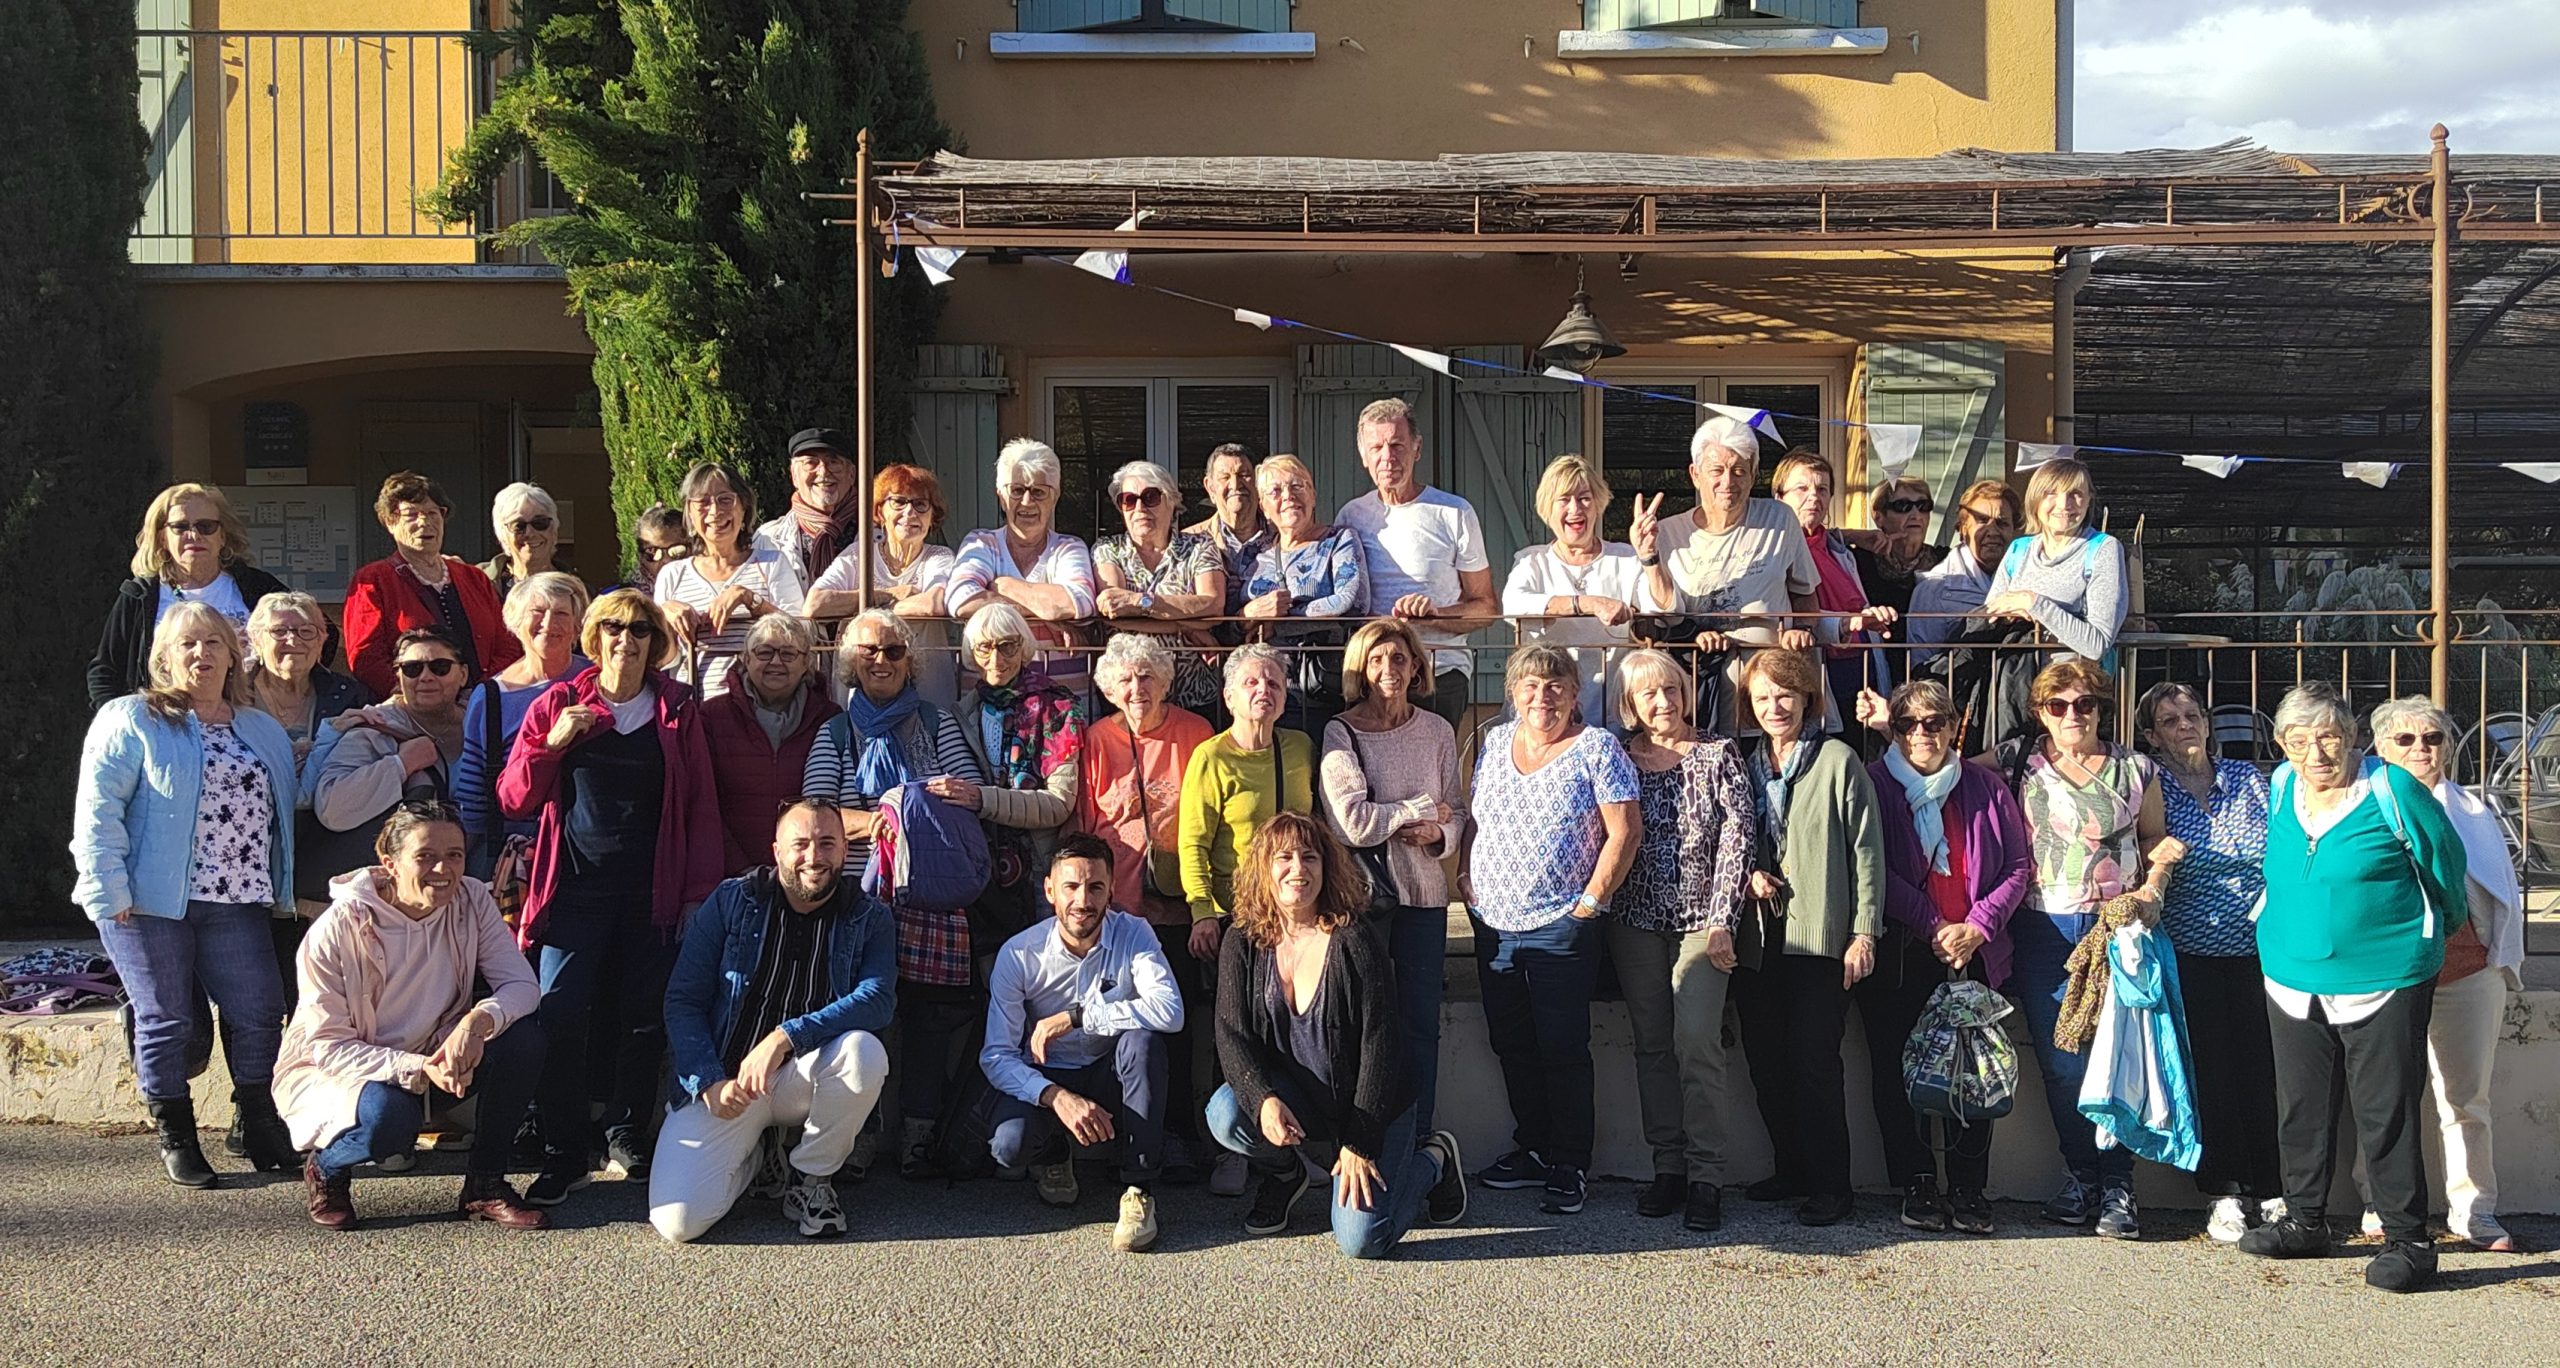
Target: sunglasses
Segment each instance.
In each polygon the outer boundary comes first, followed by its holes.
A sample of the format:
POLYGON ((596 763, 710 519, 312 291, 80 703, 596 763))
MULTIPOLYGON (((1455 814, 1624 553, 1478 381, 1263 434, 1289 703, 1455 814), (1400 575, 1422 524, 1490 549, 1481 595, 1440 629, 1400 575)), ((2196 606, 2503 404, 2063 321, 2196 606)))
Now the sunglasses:
POLYGON ((1152 487, 1141 490, 1122 491, 1117 496, 1118 507, 1124 511, 1132 511, 1142 507, 1149 509, 1159 508, 1164 500, 1163 490, 1152 487))
POLYGON ((881 644, 857 644, 853 646, 854 652, 867 659, 895 663, 905 660, 908 654, 908 647, 903 644, 893 642, 881 644))
POLYGON ((435 658, 419 660, 407 660, 398 662, 396 668, 403 677, 413 680, 431 674, 438 678, 443 678, 460 668, 460 662, 451 658, 435 658))
POLYGON ((1926 715, 1926 716, 1894 718, 1888 727, 1895 736, 1908 736, 1915 732, 1932 737, 1942 735, 1950 729, 1952 720, 1943 715, 1926 715))
POLYGON ((166 530, 172 533, 192 532, 197 535, 208 537, 220 534, 223 530, 223 524, 217 519, 172 520, 165 525, 166 530))
POLYGON ((804 653, 797 650, 769 647, 756 649, 748 653, 750 659, 760 664, 796 662, 804 657, 804 653))
POLYGON ((648 640, 654 638, 656 631, 655 625, 644 620, 630 619, 608 619, 597 624, 601 633, 608 636, 626 636, 636 640, 648 640))
POLYGON ((2041 705, 2041 711, 2047 716, 2059 719, 2068 716, 2077 716, 2083 718, 2093 718, 2098 715, 2103 705, 2100 699, 2090 696, 2080 696, 2072 698, 2050 698, 2041 705))
POLYGON ((555 524, 554 519, 548 516, 537 516, 529 518, 515 520, 510 526, 518 535, 529 530, 536 532, 550 532, 555 524))
POLYGON ((1898 515, 1906 515, 1914 513, 1929 513, 1934 511, 1934 501, 1924 498, 1902 498, 1887 501, 1883 506, 1886 511, 1898 515))
POLYGON ((2408 732, 2398 733, 2388 738, 2395 746, 2406 749, 2422 746, 2429 749, 2441 748, 2446 743, 2446 734, 2439 730, 2430 730, 2422 732, 2408 732))
POLYGON ((689 543, 680 542, 663 546, 643 544, 639 547, 639 554, 642 559, 651 560, 663 560, 693 555, 693 549, 689 543))

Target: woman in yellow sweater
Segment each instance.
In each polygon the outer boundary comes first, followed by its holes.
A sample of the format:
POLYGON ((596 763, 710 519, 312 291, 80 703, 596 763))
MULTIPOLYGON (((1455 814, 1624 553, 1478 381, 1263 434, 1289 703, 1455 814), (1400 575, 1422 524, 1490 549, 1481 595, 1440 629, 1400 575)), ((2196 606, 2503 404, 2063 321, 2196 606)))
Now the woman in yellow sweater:
POLYGON ((1194 955, 1206 961, 1218 954, 1220 926, 1232 907, 1232 877, 1242 853, 1263 823, 1281 811, 1312 813, 1316 755, 1311 739, 1299 731, 1278 729, 1277 721, 1287 701, 1286 671, 1278 650, 1259 643, 1240 647, 1229 656, 1224 666, 1224 699, 1234 721, 1229 728, 1196 747, 1186 767, 1180 804, 1180 857, 1183 886, 1193 919, 1190 947, 1194 955))

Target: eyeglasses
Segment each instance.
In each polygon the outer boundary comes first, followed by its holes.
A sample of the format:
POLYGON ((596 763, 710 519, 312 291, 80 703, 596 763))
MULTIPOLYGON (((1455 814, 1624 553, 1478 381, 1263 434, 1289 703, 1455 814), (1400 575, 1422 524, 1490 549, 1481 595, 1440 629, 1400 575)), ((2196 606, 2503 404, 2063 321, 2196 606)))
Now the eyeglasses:
POLYGON ((972 649, 974 655, 984 657, 1019 654, 1023 648, 1023 643, 1018 639, 1001 639, 997 640, 981 640, 972 649))
POLYGON ((299 626, 288 626, 278 625, 262 629, 262 633, 270 640, 280 643, 308 643, 320 641, 325 634, 322 628, 307 625, 299 626))
POLYGON ((172 533, 192 532, 200 536, 210 537, 220 534, 223 530, 223 524, 217 519, 206 518, 191 520, 174 520, 165 524, 165 529, 172 533))
POLYGON ((851 649, 858 655, 866 659, 894 663, 905 660, 908 654, 908 647, 902 643, 891 642, 878 644, 856 643, 851 649))
POLYGON ((931 506, 928 500, 916 497, 891 495, 881 501, 882 511, 920 512, 929 511, 931 506))
POLYGON ((735 493, 722 493, 720 494, 693 498, 686 501, 688 507, 699 511, 732 510, 738 507, 739 501, 735 493))
POLYGON ((515 520, 510 525, 511 529, 519 535, 527 531, 548 532, 554 528, 556 522, 551 516, 539 516, 515 520))
POLYGON ((2077 716, 2085 719, 2097 716, 2103 705, 2102 700, 2092 696, 2083 695, 2069 698, 2054 698, 2046 700, 2041 706, 2041 710, 2046 716, 2058 719, 2068 716, 2077 716))
POLYGON ((1163 503, 1164 495, 1162 489, 1149 487, 1141 490, 1123 490, 1117 496, 1118 507, 1124 511, 1133 511, 1139 508, 1156 509, 1163 503))
POLYGON ((416 660, 406 660, 398 662, 396 668, 403 677, 414 680, 430 673, 438 678, 446 677, 460 667, 460 662, 451 658, 435 658, 416 660))
POLYGON ((1934 501, 1927 498, 1902 498, 1886 501, 1883 506, 1884 510, 1895 515, 1906 515, 1914 513, 1930 513, 1934 511, 1934 501))
POLYGON ((650 640, 657 634, 655 625, 645 620, 631 619, 607 619, 598 624, 599 631, 605 636, 626 636, 634 640, 650 640))
POLYGON ((767 664, 795 662, 804 658, 805 653, 795 649, 767 647, 754 649, 748 653, 750 659, 759 664, 767 664))
POLYGON ((2445 733, 2439 730, 2430 730, 2422 732, 2406 732, 2394 734, 2387 739, 2395 746, 2405 749, 2423 746, 2429 749, 2440 749, 2446 742, 2445 733))
POLYGON ((1002 493, 1007 500, 1037 504, 1047 502, 1055 496, 1055 489, 1046 485, 1008 485, 1003 488, 1002 493))
POLYGON ((1933 714, 1914 717, 1909 716, 1896 718, 1890 722, 1889 728, 1895 736, 1908 736, 1915 732, 1932 737, 1943 735, 1950 729, 1951 719, 1943 715, 1933 714))

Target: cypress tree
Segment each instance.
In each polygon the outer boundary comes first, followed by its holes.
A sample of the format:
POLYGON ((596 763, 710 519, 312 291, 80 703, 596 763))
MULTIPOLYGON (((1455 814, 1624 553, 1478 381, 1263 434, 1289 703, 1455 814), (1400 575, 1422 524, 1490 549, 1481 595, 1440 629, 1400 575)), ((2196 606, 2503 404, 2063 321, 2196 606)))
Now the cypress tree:
MULTIPOLYGON (((851 424, 856 380, 853 239, 804 194, 838 190, 854 170, 857 132, 870 126, 875 157, 918 158, 950 141, 933 108, 921 47, 905 26, 906 0, 519 0, 515 26, 501 35, 522 63, 457 152, 426 208, 448 223, 470 220, 507 166, 529 151, 561 181, 576 212, 512 224, 494 235, 501 245, 534 248, 566 270, 571 299, 598 350, 594 368, 620 523, 673 492, 688 462, 715 455, 745 466, 769 515, 789 490, 780 445, 793 429, 818 423, 851 424)), ((914 345, 929 335, 933 298, 911 274, 881 284, 877 338, 879 411, 894 413, 914 345)), ((884 440, 901 436, 904 424, 881 423, 884 440)))

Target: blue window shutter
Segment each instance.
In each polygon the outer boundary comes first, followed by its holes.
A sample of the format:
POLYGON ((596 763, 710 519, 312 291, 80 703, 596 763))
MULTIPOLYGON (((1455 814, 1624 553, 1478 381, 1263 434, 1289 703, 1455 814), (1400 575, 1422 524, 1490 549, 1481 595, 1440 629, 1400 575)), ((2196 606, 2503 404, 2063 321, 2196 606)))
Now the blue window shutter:
POLYGON ((1723 0, 1586 0, 1584 28, 1596 31, 1620 31, 1708 22, 1722 17, 1723 0))
MULTIPOLYGON (((1864 420, 1873 423, 1916 423, 1924 427, 1920 447, 1905 472, 1928 483, 1936 509, 1928 535, 1941 544, 1949 537, 1958 496, 1976 480, 2005 478, 2008 462, 2005 440, 2005 347, 1997 342, 1957 340, 1900 344, 1875 343, 1862 348, 1864 420)), ((1870 490, 1883 472, 1869 464, 1858 482, 1870 490)))
MULTIPOLYGON (((1583 389, 1573 384, 1461 366, 1451 384, 1441 486, 1471 502, 1482 526, 1492 578, 1498 594, 1520 549, 1553 539, 1534 504, 1534 493, 1547 464, 1560 455, 1582 449, 1583 389)), ((1476 648, 1475 701, 1486 705, 1504 703, 1499 662, 1516 640, 1510 624, 1501 622, 1469 637, 1476 648)), ((1531 364, 1524 347, 1496 345, 1452 347, 1451 356, 1519 369, 1531 364)))
POLYGON ((992 469, 1003 439, 996 412, 1000 395, 1007 392, 1000 353, 993 346, 934 344, 918 348, 916 374, 911 385, 911 421, 907 458, 935 475, 948 508, 942 538, 952 545, 968 530, 1001 524, 1002 506, 994 487, 992 469))
POLYGON ((1755 15, 1788 20, 1807 25, 1838 28, 1856 27, 1858 23, 1858 0, 1750 0, 1750 9, 1755 15))
POLYGON ((1141 0, 1015 0, 1015 22, 1019 32, 1069 32, 1138 19, 1142 9, 1141 0))
POLYGON ((1166 0, 1165 11, 1170 18, 1218 25, 1251 32, 1284 33, 1292 30, 1292 0, 1166 0))

